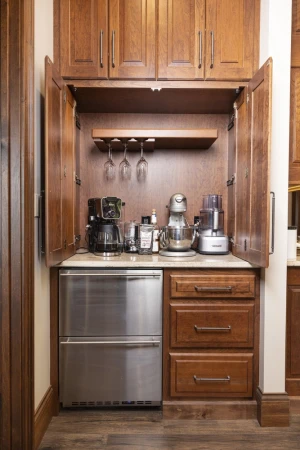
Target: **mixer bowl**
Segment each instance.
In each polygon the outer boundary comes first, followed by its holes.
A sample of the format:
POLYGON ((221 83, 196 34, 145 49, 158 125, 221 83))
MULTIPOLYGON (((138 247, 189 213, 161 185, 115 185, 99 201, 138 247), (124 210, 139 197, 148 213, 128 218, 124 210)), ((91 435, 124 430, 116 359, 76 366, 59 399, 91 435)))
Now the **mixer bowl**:
POLYGON ((170 251, 179 252, 184 252, 189 250, 194 242, 196 235, 196 228, 187 226, 185 227, 181 227, 163 226, 160 235, 160 243, 161 249, 170 251))

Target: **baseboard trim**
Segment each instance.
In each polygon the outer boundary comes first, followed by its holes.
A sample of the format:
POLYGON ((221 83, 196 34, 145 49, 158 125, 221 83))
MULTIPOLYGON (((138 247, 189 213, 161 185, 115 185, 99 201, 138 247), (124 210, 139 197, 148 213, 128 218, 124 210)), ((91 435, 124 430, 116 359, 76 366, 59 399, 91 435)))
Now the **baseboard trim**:
POLYGON ((286 392, 287 392, 289 396, 299 396, 300 394, 300 379, 298 378, 287 378, 286 381, 286 392))
POLYGON ((34 422, 34 449, 37 450, 48 427, 51 420, 53 416, 54 392, 52 387, 50 386, 45 394, 38 407, 35 413, 34 422))
POLYGON ((257 419, 257 404, 255 400, 235 401, 180 401, 176 402, 172 401, 163 401, 163 418, 166 419, 212 420, 242 420, 257 419))
POLYGON ((277 394, 278 393, 270 394, 264 394, 258 386, 256 393, 257 401, 257 417, 258 421, 262 427, 289 427, 289 417, 290 403, 289 398, 287 393, 277 394))
POLYGON ((300 396, 289 396, 290 404, 290 414, 293 415, 300 415, 300 396))

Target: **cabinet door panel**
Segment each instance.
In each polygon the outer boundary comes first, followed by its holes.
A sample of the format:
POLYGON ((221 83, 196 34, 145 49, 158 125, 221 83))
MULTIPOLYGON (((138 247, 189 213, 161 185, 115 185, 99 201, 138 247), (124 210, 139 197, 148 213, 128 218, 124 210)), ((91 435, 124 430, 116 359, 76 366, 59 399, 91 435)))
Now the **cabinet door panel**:
POLYGON ((293 0, 292 7, 292 37, 291 60, 291 66, 296 68, 300 66, 300 0, 293 0))
POLYGON ((151 79, 155 79, 155 43, 156 35, 155 12, 155 0, 111 0, 110 5, 109 14, 110 18, 109 22, 110 28, 110 50, 109 73, 109 78, 130 78, 151 79))
POLYGON ((107 0, 61 0, 60 5, 60 58, 62 76, 73 78, 107 78, 108 70, 108 37, 107 20, 108 16, 107 7, 107 0))
POLYGON ((63 92, 64 86, 61 78, 48 57, 45 58, 45 72, 46 76, 45 85, 45 239, 45 250, 46 262, 47 268, 62 261, 63 257, 63 234, 62 211, 62 145, 62 128, 63 118, 62 114, 63 104, 63 92))
POLYGON ((232 253, 236 256, 245 259, 246 255, 245 241, 248 236, 249 206, 249 182, 248 178, 249 156, 248 119, 247 96, 247 88, 245 88, 240 95, 235 104, 236 111, 235 126, 236 152, 236 183, 235 190, 236 194, 235 201, 235 209, 236 213, 235 218, 235 229, 234 236, 235 244, 232 249, 232 253))
POLYGON ((272 84, 272 61, 270 58, 249 82, 249 107, 250 151, 250 166, 249 170, 250 188, 249 219, 249 238, 247 241, 247 260, 262 267, 268 267, 269 263, 269 250, 270 214, 270 158, 271 136, 272 84))
POLYGON ((287 377, 293 377, 300 378, 300 286, 288 286, 287 297, 287 377))
POLYGON ((249 0, 206 0, 206 54, 205 79, 228 79, 232 80, 239 79, 250 79, 254 71, 257 57, 255 43, 257 39, 255 21, 259 6, 257 1, 249 0))
POLYGON ((296 185, 300 184, 300 69, 291 69, 291 91, 290 114, 290 146, 289 169, 289 184, 293 185, 296 184, 296 185))
POLYGON ((204 73, 205 25, 204 17, 205 11, 205 5, 204 0, 159 0, 159 23, 158 50, 159 54, 158 61, 158 79, 204 79, 204 73))
POLYGON ((64 115, 63 130, 63 170, 64 174, 63 181, 63 215, 64 245, 64 249, 63 260, 73 255, 75 251, 75 240, 74 236, 75 232, 75 177, 74 173, 75 171, 75 135, 76 137, 74 110, 75 106, 75 102, 69 89, 65 87, 64 115))

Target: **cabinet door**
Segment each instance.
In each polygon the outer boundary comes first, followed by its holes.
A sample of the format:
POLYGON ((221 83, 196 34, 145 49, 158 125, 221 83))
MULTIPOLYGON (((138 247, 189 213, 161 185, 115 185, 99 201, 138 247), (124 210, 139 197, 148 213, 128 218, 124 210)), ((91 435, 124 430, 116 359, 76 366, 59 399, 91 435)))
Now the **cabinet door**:
POLYGON ((155 79, 156 39, 155 0, 110 0, 109 7, 109 30, 110 35, 109 40, 110 44, 109 73, 109 78, 151 79, 155 79))
POLYGON ((292 34, 291 57, 291 66, 294 67, 300 67, 300 0, 293 0, 292 7, 292 34))
POLYGON ((251 79, 257 66, 258 59, 259 13, 259 1, 255 0, 206 0, 206 52, 205 75, 205 79, 233 80, 251 79))
POLYGON ((237 175, 236 198, 236 217, 235 244, 233 250, 233 254, 261 267, 268 267, 269 263, 270 202, 270 149, 271 127, 272 61, 270 58, 249 82, 245 106, 245 98, 238 110, 237 133, 237 175))
POLYGON ((75 130, 73 112, 74 103, 71 94, 49 58, 45 58, 45 72, 46 76, 45 89, 45 245, 46 264, 49 268, 74 254, 74 159, 74 136, 75 130))
POLYGON ((289 185, 296 185, 300 184, 300 69, 291 69, 291 91, 290 114, 290 145, 289 168, 289 185))
POLYGON ((158 39, 158 79, 204 79, 204 74, 205 27, 205 0, 159 0, 158 39))
MULTIPOLYGON (((287 293, 287 378, 300 378, 300 286, 288 286, 287 293)), ((287 390, 289 395, 300 395, 300 383, 295 381, 290 381, 290 385, 291 389, 287 390), (298 389, 294 390, 298 385, 298 389)))
POLYGON ((107 78, 108 72, 108 29, 107 25, 108 21, 108 0, 60 0, 60 60, 61 76, 69 78, 107 78))

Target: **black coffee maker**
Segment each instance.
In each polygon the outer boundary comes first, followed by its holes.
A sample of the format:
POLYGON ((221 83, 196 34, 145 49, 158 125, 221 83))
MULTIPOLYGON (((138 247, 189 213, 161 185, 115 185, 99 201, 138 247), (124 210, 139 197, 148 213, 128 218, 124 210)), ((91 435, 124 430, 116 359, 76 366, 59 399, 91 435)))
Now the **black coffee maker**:
POLYGON ((92 198, 88 200, 88 209, 89 209, 87 230, 89 251, 99 256, 119 256, 122 250, 122 242, 120 230, 118 223, 121 217, 122 201, 120 198, 114 197, 104 197, 102 198, 92 198))

